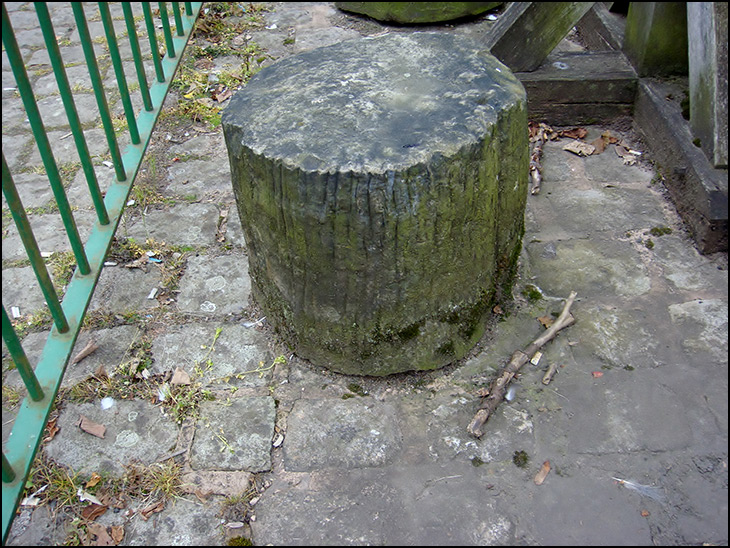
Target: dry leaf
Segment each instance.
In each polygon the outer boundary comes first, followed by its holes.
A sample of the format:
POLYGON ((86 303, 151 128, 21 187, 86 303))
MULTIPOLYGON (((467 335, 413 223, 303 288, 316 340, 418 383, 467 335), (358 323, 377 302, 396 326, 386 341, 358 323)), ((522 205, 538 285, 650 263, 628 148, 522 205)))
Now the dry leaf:
POLYGON ((150 515, 154 513, 158 513, 165 509, 165 504, 164 500, 161 500, 148 506, 144 509, 140 511, 141 517, 146 521, 148 520, 150 515))
POLYGON ((592 375, 594 378, 598 378, 603 376, 603 372, 598 371, 594 371, 593 370, 592 375))
POLYGON ((563 149, 564 150, 571 152, 580 156, 587 156, 592 155, 596 148, 592 145, 578 140, 574 140, 564 146, 563 149))
POLYGON ((641 514, 642 517, 648 517, 650 514, 650 512, 646 510, 641 510, 640 514, 641 514))
POLYGON ((92 523, 88 525, 87 532, 86 545, 91 546, 115 546, 116 544, 108 532, 106 527, 97 523, 92 523))
POLYGON ((71 363, 74 364, 78 363, 91 354, 99 348, 95 341, 92 338, 87 344, 73 359, 71 363))
POLYGON ((543 464, 541 468, 536 475, 533 482, 537 485, 541 485, 544 481, 548 474, 551 469, 550 464, 548 459, 543 464))
POLYGON ((170 382, 173 385, 190 385, 191 383, 190 377, 181 367, 177 367, 174 373, 170 382))
POLYGON ((103 505, 92 504, 82 509, 81 514, 84 519, 91 521, 93 521, 102 515, 107 511, 108 507, 103 505))
POLYGON ((571 128, 571 129, 559 131, 558 134, 561 137, 566 137, 576 139, 583 139, 587 134, 587 130, 584 128, 571 128))
POLYGON ((127 268, 139 268, 146 273, 147 271, 147 266, 149 258, 147 255, 143 255, 135 260, 131 262, 124 265, 127 268))
POLYGON ((86 488, 88 488, 96 486, 102 478, 98 473, 94 472, 90 478, 85 485, 86 488))
POLYGON ((43 440, 45 442, 52 440, 60 429, 57 425, 57 417, 56 417, 49 421, 46 427, 46 431, 47 433, 43 440))
POLYGON ((549 328, 554 322, 555 320, 552 316, 548 315, 540 317, 536 318, 545 328, 549 328))
POLYGON ((83 415, 80 415, 79 421, 77 424, 82 430, 99 438, 104 439, 106 427, 102 424, 96 423, 83 415))
POLYGON ((622 158, 624 165, 634 165, 636 162, 636 156, 626 147, 620 144, 618 144, 614 149, 617 155, 622 158))
POLYGON ((595 147, 593 154, 598 154, 602 153, 605 149, 607 145, 607 143, 605 139, 601 136, 590 143, 591 145, 595 147))
POLYGON ((108 378, 108 374, 107 374, 103 364, 100 364, 94 373, 94 377, 99 380, 103 380, 107 378, 108 378))
POLYGON ((499 306, 501 305, 495 305, 493 308, 493 313, 498 314, 504 314, 503 309, 499 306))
POLYGON ((119 526, 113 525, 111 528, 111 536, 117 546, 123 540, 124 536, 124 530, 123 526, 119 526))
POLYGON ((204 492, 200 489, 196 489, 193 493, 202 503, 206 503, 208 502, 208 498, 212 493, 208 491, 204 492))
POLYGON ((607 144, 615 144, 619 142, 619 139, 613 136, 610 132, 611 131, 607 131, 603 133, 602 133, 601 137, 605 140, 607 144))
POLYGON ((223 102, 232 96, 232 91, 224 86, 218 89, 212 93, 212 98, 216 100, 219 104, 223 102))

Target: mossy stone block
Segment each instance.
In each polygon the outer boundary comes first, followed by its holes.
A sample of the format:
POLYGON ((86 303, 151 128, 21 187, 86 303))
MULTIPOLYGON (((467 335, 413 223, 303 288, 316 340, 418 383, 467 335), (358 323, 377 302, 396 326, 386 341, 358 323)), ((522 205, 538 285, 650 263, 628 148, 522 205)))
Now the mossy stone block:
POLYGON ((470 39, 445 33, 414 33, 396 33, 345 42, 295 55, 262 70, 232 98, 223 115, 223 127, 230 160, 234 192, 247 245, 253 295, 277 330, 300 356, 333 370, 349 374, 376 375, 437 368, 463 357, 481 337, 495 301, 510 290, 522 238, 529 162, 525 91, 508 68, 470 39))

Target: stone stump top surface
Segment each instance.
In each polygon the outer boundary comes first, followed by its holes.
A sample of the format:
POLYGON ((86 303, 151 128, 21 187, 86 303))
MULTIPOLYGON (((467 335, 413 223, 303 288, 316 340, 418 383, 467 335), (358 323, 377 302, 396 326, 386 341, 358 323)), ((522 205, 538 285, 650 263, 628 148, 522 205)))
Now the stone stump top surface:
POLYGON ((228 145, 247 147, 255 153, 306 172, 338 172, 383 173, 429 162, 435 153, 449 157, 466 146, 480 142, 495 123, 501 110, 525 100, 524 89, 508 68, 472 39, 451 34, 424 32, 411 34, 394 33, 352 40, 313 50, 285 59, 265 68, 252 78, 246 87, 234 94, 223 114, 223 125, 237 142, 228 145))

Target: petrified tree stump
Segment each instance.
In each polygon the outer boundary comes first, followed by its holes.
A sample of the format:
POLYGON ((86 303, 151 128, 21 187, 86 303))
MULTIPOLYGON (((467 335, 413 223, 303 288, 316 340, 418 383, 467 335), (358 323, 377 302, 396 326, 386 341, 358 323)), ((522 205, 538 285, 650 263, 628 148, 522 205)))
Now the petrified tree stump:
POLYGON ((482 335, 493 304, 510 290, 521 245, 529 163, 526 99, 522 85, 502 63, 468 39, 445 33, 399 33, 345 42, 290 57, 262 70, 232 98, 222 117, 231 168, 234 191, 247 245, 253 295, 276 329, 300 356, 332 370, 349 374, 376 375, 438 368, 464 356, 482 335))

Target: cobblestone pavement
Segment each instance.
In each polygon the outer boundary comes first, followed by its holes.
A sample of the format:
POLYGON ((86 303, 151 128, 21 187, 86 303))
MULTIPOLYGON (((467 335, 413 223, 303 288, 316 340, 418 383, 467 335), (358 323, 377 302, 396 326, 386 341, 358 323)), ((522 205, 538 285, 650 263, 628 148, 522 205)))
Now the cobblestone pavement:
MULTIPOLYGON (((104 473, 97 494, 133 460, 150 469, 175 461, 186 485, 184 495, 155 508, 156 499, 137 497, 103 514, 95 523, 124 528, 123 545, 216 545, 242 535, 259 544, 462 544, 727 544, 728 289, 727 254, 698 255, 631 125, 587 128, 589 141, 608 130, 644 154, 629 166, 609 146, 603 154, 581 157, 562 149, 565 139, 545 145, 543 190, 528 199, 524 244, 514 296, 467 359, 437 371, 371 379, 338 375, 304 362, 281 345, 250 297, 245 244, 231 189, 227 153, 219 126, 168 116, 160 121, 117 235, 119 240, 130 238, 162 260, 141 268, 123 268, 133 259, 118 248, 118 264, 104 269, 88 314, 93 320, 79 336, 77 351, 93 338, 99 350, 68 369, 57 415, 58 434, 42 448, 47 458, 78 473, 78 488, 96 472, 104 473), (572 325, 546 346, 540 364, 523 368, 513 400, 502 404, 479 440, 465 430, 478 407, 478 394, 515 350, 529 344, 543 329, 536 318, 558 313, 570 290, 578 293, 572 325), (99 369, 130 377, 129 400, 119 386, 112 406, 103 410, 99 397, 79 397, 99 369), (177 406, 160 404, 156 389, 182 369, 196 389, 178 393, 177 406), (80 413, 108 428, 103 440, 76 427, 80 413), (549 364, 559 365, 557 377, 547 386, 539 382, 549 364), (174 411, 187 409, 182 393, 199 404, 178 423, 174 411), (551 470, 540 486, 533 479, 547 460, 551 470), (148 381, 129 375, 129 370, 149 373, 148 381)), ((259 44, 268 55, 263 64, 312 48, 383 31, 378 23, 339 12, 331 2, 269 3, 262 24, 230 39, 230 44, 259 44)), ((68 250, 46 183, 34 167, 41 164, 3 55, 3 148, 44 251, 68 250)), ((39 34, 30 2, 7 2, 54 148, 63 159, 73 158, 39 34)), ((19 508, 8 545, 52 545, 94 530, 51 504, 19 508)), ((44 306, 3 202, 3 302, 29 317, 44 306)), ((94 217, 78 166, 63 172, 82 235, 87 234, 94 217)), ((72 65, 78 38, 64 3, 52 3, 51 8, 66 62, 72 65)), ((13 420, 13 395, 23 391, 18 376, 9 367, 3 346, 3 441, 13 420)), ((460 26, 435 29, 481 37, 491 24, 486 18, 460 26)), ((23 342, 32 363, 40 352, 46 333, 32 329, 23 342)), ((226 54, 197 69, 213 75, 238 59, 226 54)), ((175 112, 186 89, 171 92, 165 110, 175 112)), ((101 141, 91 119, 86 133, 93 147, 101 141)), ((100 180, 107 181, 112 171, 99 163, 100 180)), ((399 26, 391 32, 414 32, 399 26)))

